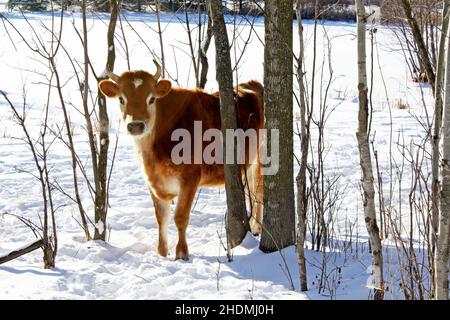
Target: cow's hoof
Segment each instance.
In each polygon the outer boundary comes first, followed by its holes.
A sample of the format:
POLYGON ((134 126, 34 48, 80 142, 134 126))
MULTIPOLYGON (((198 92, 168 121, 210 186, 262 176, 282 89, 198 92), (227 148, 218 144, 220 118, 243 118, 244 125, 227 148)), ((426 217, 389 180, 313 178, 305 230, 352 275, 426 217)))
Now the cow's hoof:
POLYGON ((187 254, 185 255, 177 255, 175 259, 176 260, 180 260, 189 261, 189 255, 187 254))
POLYGON ((180 260, 188 261, 189 259, 189 255, 187 245, 182 245, 178 244, 176 250, 176 256, 175 260, 180 260))
POLYGON ((158 253, 160 256, 167 257, 169 252, 167 244, 159 244, 157 248, 158 253))

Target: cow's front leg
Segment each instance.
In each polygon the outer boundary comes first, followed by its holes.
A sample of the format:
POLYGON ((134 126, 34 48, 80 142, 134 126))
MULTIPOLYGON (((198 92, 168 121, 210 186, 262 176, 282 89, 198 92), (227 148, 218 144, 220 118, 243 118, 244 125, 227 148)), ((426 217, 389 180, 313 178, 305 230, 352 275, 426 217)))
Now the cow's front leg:
POLYGON ((176 225, 178 232, 179 239, 176 248, 176 260, 179 259, 188 260, 189 256, 188 247, 186 239, 186 233, 187 227, 189 223, 189 218, 192 205, 196 192, 198 186, 198 182, 193 179, 190 181, 186 181, 181 184, 180 192, 178 198, 177 204, 174 215, 174 221, 176 225))
POLYGON ((167 257, 168 253, 168 226, 170 219, 170 201, 166 201, 162 200, 157 197, 151 192, 151 195, 155 209, 155 213, 158 225, 159 233, 157 248, 158 253, 163 257, 167 257))

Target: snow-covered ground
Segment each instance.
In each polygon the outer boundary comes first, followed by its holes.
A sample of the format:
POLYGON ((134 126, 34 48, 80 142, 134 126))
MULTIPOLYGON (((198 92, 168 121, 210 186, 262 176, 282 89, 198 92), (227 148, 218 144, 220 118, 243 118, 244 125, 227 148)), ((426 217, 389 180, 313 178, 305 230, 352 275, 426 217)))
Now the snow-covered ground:
MULTIPOLYGON (((108 219, 110 231, 108 243, 85 242, 78 221, 77 209, 64 195, 56 194, 56 203, 63 206, 57 212, 59 247, 55 270, 42 270, 42 252, 37 251, 0 266, 0 298, 39 299, 327 299, 366 299, 369 294, 368 284, 370 262, 359 187, 360 179, 359 159, 355 134, 357 125, 356 54, 355 24, 328 23, 319 27, 318 46, 318 73, 327 54, 326 43, 329 38, 334 76, 328 103, 337 108, 328 119, 326 130, 326 174, 339 176, 342 189, 335 233, 342 240, 349 236, 345 224, 356 223, 351 251, 335 251, 327 255, 327 290, 318 292, 323 255, 307 249, 309 289, 308 293, 299 293, 299 280, 295 247, 286 248, 282 253, 264 254, 258 250, 258 240, 249 234, 243 244, 234 250, 234 261, 228 263, 221 242, 224 238, 225 195, 223 189, 201 189, 198 193, 188 230, 188 240, 191 257, 189 261, 172 261, 177 238, 175 226, 171 223, 169 233, 171 257, 163 258, 156 254, 157 226, 153 207, 133 149, 133 143, 119 124, 119 108, 116 101, 110 101, 111 133, 119 136, 117 156, 110 189, 110 207, 108 219), (296 291, 290 289, 290 276, 296 291)), ((390 117, 386 94, 392 106, 392 128, 395 138, 402 132, 406 141, 423 136, 423 129, 417 120, 425 115, 419 86, 412 82, 402 54, 396 50, 395 40, 388 30, 380 27, 376 35, 379 60, 375 54, 373 129, 376 133, 375 142, 382 170, 387 170, 390 129, 390 117), (406 111, 395 107, 400 101, 411 106, 406 111), (387 84, 385 93, 380 69, 387 84)), ((32 158, 25 144, 16 138, 23 136, 20 127, 14 124, 9 106, 0 98, 0 256, 34 240, 32 232, 17 219, 1 213, 7 212, 36 220, 42 209, 39 186, 31 175, 23 171, 34 171, 32 158)), ((43 119, 43 107, 47 99, 45 81, 41 74, 48 72, 46 64, 27 48, 10 26, 6 23, 0 26, 0 87, 17 104, 22 103, 22 87, 26 86, 28 109, 27 122, 36 136, 43 119)), ((181 86, 194 87, 192 64, 187 55, 186 32, 178 17, 165 13, 162 20, 167 68, 172 78, 176 78, 181 86)), ((131 68, 153 71, 152 57, 147 47, 159 54, 159 41, 155 31, 156 19, 154 15, 130 14, 125 17, 146 43, 142 43, 127 23, 123 23, 130 53, 131 68)), ((253 28, 259 37, 253 35, 248 45, 243 45, 252 29, 245 20, 240 22, 236 51, 247 48, 239 64, 239 81, 263 78, 263 20, 257 18, 253 28)), ((107 15, 89 16, 89 54, 96 73, 102 73, 105 64, 107 15)), ((61 143, 55 142, 50 151, 51 176, 67 190, 72 191, 69 153, 61 143)), ((82 48, 72 25, 81 28, 81 16, 68 14, 64 18, 62 43, 75 64, 82 63, 82 48)), ((64 79, 69 80, 64 89, 65 99, 79 106, 81 101, 73 70, 65 53, 60 50, 56 60, 64 79)), ((74 111, 72 115, 77 149, 83 160, 87 161, 89 152, 82 127, 84 120, 74 111)), ((49 38, 41 24, 50 27, 52 18, 48 13, 36 14, 27 13, 26 17, 46 42, 49 38)), ((32 35, 25 19, 18 13, 5 13, 6 17, 30 40, 32 35)), ((307 21, 305 27, 307 46, 307 76, 311 73, 313 25, 307 21)), ((398 279, 394 253, 387 249, 385 255, 388 265, 386 269, 386 280, 398 279)), ((119 28, 118 30, 116 72, 125 71, 127 67, 119 28)), ((206 91, 216 90, 214 63, 214 43, 208 52, 211 67, 206 91)), ((61 114, 57 99, 53 94, 50 123, 61 124, 61 114)), ((92 211, 89 193, 83 186, 82 198, 88 210, 92 211)), ((431 96, 429 90, 424 88, 424 98, 430 106, 431 96)), ((390 298, 401 298, 401 293, 395 292, 390 298)), ((325 62, 324 80, 329 76, 325 62)), ((296 136, 295 148, 299 151, 299 142, 296 136)), ((294 36, 296 52, 299 41, 294 36)), ((313 132, 313 140, 317 139, 317 132, 313 132)))

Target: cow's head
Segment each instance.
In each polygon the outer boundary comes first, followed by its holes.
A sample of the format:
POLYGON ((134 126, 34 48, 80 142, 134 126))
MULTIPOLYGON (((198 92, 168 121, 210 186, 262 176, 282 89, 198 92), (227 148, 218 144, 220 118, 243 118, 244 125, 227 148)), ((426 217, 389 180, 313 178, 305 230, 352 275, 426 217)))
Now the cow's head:
POLYGON ((159 80, 161 73, 161 66, 155 61, 157 68, 155 75, 149 73, 144 71, 128 71, 119 76, 112 73, 108 73, 110 80, 104 80, 99 83, 99 87, 102 93, 111 98, 118 98, 125 123, 128 133, 137 138, 143 137, 150 133, 155 121, 155 103, 156 99, 166 96, 171 90, 171 82, 167 80, 159 80))

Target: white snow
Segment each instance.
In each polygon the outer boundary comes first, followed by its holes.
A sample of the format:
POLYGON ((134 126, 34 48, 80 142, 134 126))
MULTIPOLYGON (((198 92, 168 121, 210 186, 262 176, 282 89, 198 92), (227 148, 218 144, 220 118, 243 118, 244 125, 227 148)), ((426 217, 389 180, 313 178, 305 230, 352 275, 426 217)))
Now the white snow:
POLYGON ((99 221, 95 224, 96 228, 100 234, 102 234, 104 230, 105 227, 103 222, 101 221, 99 221))
MULTIPOLYGON (((152 204, 140 165, 136 159, 132 140, 119 125, 120 111, 117 102, 109 100, 111 151, 115 143, 115 135, 119 136, 117 156, 110 186, 110 207, 108 217, 109 242, 84 241, 77 208, 67 197, 56 193, 55 201, 60 207, 57 213, 59 246, 55 270, 42 270, 42 253, 37 251, 0 266, 0 298, 7 299, 249 299, 367 299, 370 281, 370 260, 359 189, 360 175, 358 152, 355 134, 357 125, 356 52, 355 25, 346 23, 329 23, 319 27, 319 60, 327 54, 324 48, 327 35, 332 44, 332 56, 335 80, 330 89, 329 106, 338 106, 327 122, 325 147, 327 151, 325 170, 327 174, 339 175, 343 190, 337 222, 336 241, 343 244, 351 238, 351 250, 337 250, 327 255, 328 290, 318 292, 318 285, 321 273, 322 254, 306 249, 310 291, 300 294, 296 252, 294 247, 285 248, 281 253, 264 254, 258 248, 259 240, 250 235, 233 252, 234 261, 228 262, 223 247, 226 204, 224 189, 201 189, 197 194, 187 234, 190 253, 190 261, 174 261, 177 232, 172 220, 169 227, 170 256, 164 259, 156 254, 157 225, 152 204), (349 223, 355 223, 354 235, 345 234, 343 226, 349 223), (296 291, 290 289, 290 276, 296 291)), ((35 171, 32 158, 25 144, 16 138, 24 135, 13 121, 9 107, 0 97, 0 235, 0 256, 35 240, 32 232, 17 219, 2 212, 20 215, 36 221, 42 212, 41 192, 36 179, 24 171, 35 171)), ((10 93, 10 98, 19 105, 22 101, 22 85, 27 85, 28 116, 27 121, 36 138, 43 118, 47 90, 39 73, 47 73, 46 67, 18 38, 12 29, 8 30, 15 43, 16 51, 2 25, 0 31, 0 71, 0 89, 10 93)), ((403 56, 393 49, 395 38, 381 26, 377 34, 380 62, 392 106, 399 100, 412 106, 410 110, 392 109, 394 136, 404 135, 406 140, 423 136, 425 132, 417 120, 424 117, 419 87, 411 82, 403 56)), ((177 78, 181 86, 194 87, 192 63, 180 47, 185 41, 185 28, 170 14, 162 16, 168 75, 177 78)), ((379 153, 382 170, 387 170, 390 124, 387 100, 375 57, 373 128, 376 132, 375 141, 379 153)), ((71 163, 67 150, 59 140, 50 149, 51 175, 63 188, 72 193, 71 163)), ((263 79, 263 46, 254 35, 240 63, 239 80, 263 79)), ((91 16, 88 23, 96 32, 89 32, 90 54, 94 69, 100 72, 104 69, 104 57, 108 48, 106 42, 106 24, 91 16)), ((143 43, 125 23, 124 25, 130 49, 131 69, 152 69, 152 57, 143 43)), ((159 38, 142 21, 157 29, 154 15, 127 14, 127 18, 155 52, 159 52, 159 38)), ((84 118, 72 111, 76 148, 90 173, 89 150, 83 128, 84 118)), ((63 44, 75 60, 82 61, 83 52, 72 26, 72 14, 66 14, 63 44)), ((398 280, 396 257, 390 242, 386 239, 385 259, 389 262, 385 276, 398 280)), ((64 88, 65 99, 79 106, 81 99, 77 82, 70 80, 64 88)), ((215 79, 214 42, 208 52, 210 68, 206 91, 218 90, 215 79)), ((307 46, 307 76, 312 70, 312 24, 307 21, 305 27, 307 46)), ((75 75, 62 50, 57 58, 64 81, 75 75)), ((6 13, 7 17, 27 36, 32 36, 20 13, 6 13)), ((50 122, 62 125, 61 112, 56 95, 52 95, 50 122)), ((51 26, 50 15, 26 13, 29 22, 38 28, 40 23, 51 26)), ((128 70, 122 46, 116 44, 117 54, 115 69, 119 73, 128 70)), ((87 212, 93 213, 89 190, 82 184, 81 191, 87 212)), ((251 28, 242 21, 242 34, 238 42, 241 49, 251 28)), ((264 39, 263 21, 259 17, 254 27, 260 39, 264 39)), ((424 97, 430 106, 431 96, 429 90, 424 88, 424 97)), ((73 14, 75 25, 81 29, 80 15, 73 14)), ((299 142, 296 135, 295 150, 299 156, 299 142)), ((389 298, 402 298, 399 291, 389 298)), ((90 88, 96 88, 95 80, 91 78, 90 88)), ((294 50, 298 50, 298 41, 295 36, 294 50)), ((317 140, 317 132, 313 131, 313 141, 317 140)), ((295 173, 299 167, 295 161, 295 173)), ((326 66, 324 78, 328 76, 326 66)))

